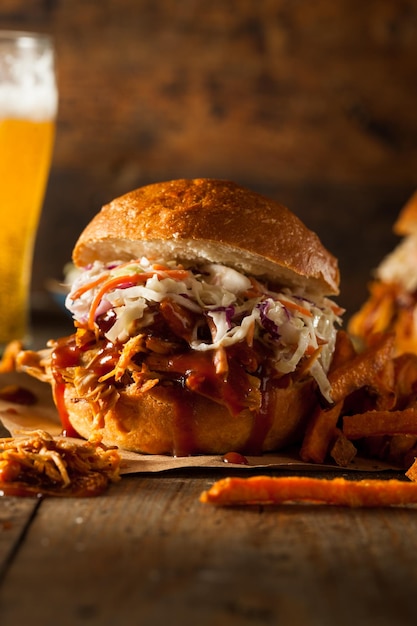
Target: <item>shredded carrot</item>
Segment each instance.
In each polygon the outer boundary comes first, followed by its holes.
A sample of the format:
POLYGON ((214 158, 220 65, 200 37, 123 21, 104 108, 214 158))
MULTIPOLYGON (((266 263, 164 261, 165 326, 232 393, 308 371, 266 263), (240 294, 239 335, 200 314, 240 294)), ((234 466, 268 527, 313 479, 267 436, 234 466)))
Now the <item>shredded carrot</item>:
POLYGON ((189 272, 188 270, 180 269, 159 269, 157 270, 155 266, 155 272, 153 273, 161 274, 160 278, 171 278, 175 280, 182 280, 188 277, 189 276, 189 272))
POLYGON ((182 277, 188 274, 188 271, 184 269, 182 265, 178 265, 175 269, 173 269, 167 266, 160 264, 154 264, 153 263, 152 268, 155 272, 167 272, 170 276, 174 273, 178 272, 181 277, 182 277))
POLYGON ((103 284, 94 297, 90 308, 88 320, 88 327, 93 330, 95 319, 97 309, 103 297, 106 293, 122 284, 127 282, 135 284, 139 284, 144 282, 153 276, 153 273, 145 272, 139 274, 115 276, 109 279, 103 284))
POLYGON ((308 317, 313 317, 313 314, 308 309, 297 303, 283 299, 280 299, 279 302, 289 309, 294 310, 308 317))
POLYGON ((200 496, 200 502, 226 506, 259 505, 278 505, 292 503, 307 503, 322 504, 352 507, 383 507, 413 504, 417 503, 417 483, 393 479, 385 480, 381 479, 349 480, 343 478, 325 479, 303 476, 276 477, 266 476, 254 476, 248 478, 230 477, 217 481, 208 491, 204 491, 200 496))
POLYGON ((153 266, 152 264, 152 269, 156 271, 163 271, 170 270, 170 268, 164 265, 160 264, 154 264, 153 266))
POLYGON ((264 291, 261 286, 259 282, 254 278, 252 277, 248 277, 251 283, 251 287, 244 292, 243 295, 248 299, 259 297, 263 295, 264 295, 264 291))
POLYGON ((80 286, 77 290, 73 292, 71 296, 72 300, 75 300, 79 298, 85 293, 90 290, 93 289, 108 279, 107 274, 103 274, 96 279, 84 285, 80 286))
POLYGON ((314 345, 309 344, 306 349, 305 351, 305 355, 308 356, 318 355, 320 354, 322 350, 321 346, 317 347, 312 346, 314 345))
MULTIPOLYGON (((93 289, 108 279, 108 273, 104 273, 96 279, 80 287, 72 294, 72 299, 75 300, 82 296, 83 294, 92 289, 93 289)), ((135 261, 128 261, 117 266, 118 269, 122 269, 122 268, 130 266, 135 265, 135 261)))
POLYGON ((158 271, 142 272, 143 273, 121 275, 110 278, 103 284, 94 297, 90 308, 88 320, 88 327, 93 331, 95 319, 97 309, 104 295, 108 292, 122 284, 127 282, 135 285, 143 283, 155 275, 157 275, 159 279, 169 277, 175 280, 180 280, 188 276, 188 271, 179 269, 168 269, 163 271, 161 276, 158 271))
POLYGON ((333 312, 335 315, 339 316, 344 314, 346 310, 334 303, 335 302, 330 301, 330 308, 333 312))

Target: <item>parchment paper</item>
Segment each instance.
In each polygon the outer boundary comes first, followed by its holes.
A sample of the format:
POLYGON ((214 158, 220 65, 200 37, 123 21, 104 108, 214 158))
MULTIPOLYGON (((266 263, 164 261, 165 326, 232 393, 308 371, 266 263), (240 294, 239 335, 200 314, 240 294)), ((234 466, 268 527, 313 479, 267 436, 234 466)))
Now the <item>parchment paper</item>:
MULTIPOLYGON (((175 457, 159 455, 146 455, 120 450, 120 455, 122 459, 121 474, 131 473, 162 472, 175 469, 188 468, 239 469, 243 470, 264 469, 324 470, 359 471, 379 471, 397 469, 385 463, 371 459, 356 458, 348 467, 341 468, 334 464, 321 465, 305 463, 300 460, 297 455, 297 450, 289 450, 274 454, 270 453, 259 456, 251 456, 245 455, 249 465, 234 464, 224 462, 221 455, 207 455, 180 457, 175 457)), ((16 436, 39 429, 47 432, 54 437, 61 437, 61 426, 58 414, 53 401, 49 385, 26 375, 27 374, 13 373, 0 374, 0 390, 9 385, 17 385, 33 392, 37 399, 36 403, 32 405, 24 405, 6 401, 0 398, 0 420, 3 426, 12 436, 16 436)))

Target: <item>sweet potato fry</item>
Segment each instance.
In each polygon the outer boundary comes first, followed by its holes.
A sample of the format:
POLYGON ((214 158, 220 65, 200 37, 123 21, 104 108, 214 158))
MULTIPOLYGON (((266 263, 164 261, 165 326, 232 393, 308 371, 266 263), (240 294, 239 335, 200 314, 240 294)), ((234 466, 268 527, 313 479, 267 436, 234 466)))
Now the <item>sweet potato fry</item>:
POLYGON ((390 382, 392 388, 394 381, 392 360, 394 345, 394 339, 392 335, 383 335, 375 339, 375 344, 364 352, 360 353, 352 359, 344 363, 329 374, 329 381, 331 385, 331 394, 333 402, 337 403, 355 391, 365 386, 374 387, 380 389, 382 379, 384 388, 388 387, 390 382), (388 367, 382 378, 381 373, 384 367, 388 367), (391 374, 392 380, 387 379, 391 374))
POLYGON ((406 353, 398 357, 394 361, 395 383, 395 388, 400 401, 404 399, 409 402, 411 398, 415 398, 417 391, 417 354, 406 353))
POLYGON ((307 426, 300 451, 300 456, 303 461, 308 462, 323 463, 329 451, 329 449, 335 437, 335 431, 343 404, 342 400, 329 408, 325 409, 320 408, 316 410, 307 426))
POLYGON ((395 435, 399 434, 408 435, 417 435, 417 408, 409 408, 404 410, 384 411, 367 411, 363 413, 343 417, 343 432, 348 439, 353 440, 371 436, 386 435, 395 435))
POLYGON ((336 342, 334 351, 332 359, 329 370, 329 374, 335 370, 342 365, 352 360, 356 355, 356 351, 352 341, 350 337, 346 331, 339 330, 336 337, 336 342))
POLYGON ((386 437, 387 441, 385 453, 379 458, 381 458, 394 466, 405 469, 409 468, 413 464, 414 460, 417 455, 416 451, 417 447, 417 437, 412 435, 395 435, 386 437))
POLYGON ((288 503, 306 503, 323 504, 350 507, 383 507, 413 504, 417 503, 417 483, 393 479, 387 480, 375 479, 354 481, 342 478, 326 479, 292 476, 286 477, 255 476, 247 478, 232 477, 219 480, 211 488, 200 495, 200 502, 224 506, 269 505, 279 505, 288 503))
POLYGON ((347 467, 349 464, 355 457, 357 453, 357 449, 356 448, 351 441, 347 439, 343 433, 338 429, 336 429, 336 438, 329 451, 330 455, 339 467, 347 467))
POLYGON ((406 476, 412 481, 417 482, 417 459, 415 459, 411 466, 409 468, 406 473, 406 476))
POLYGON ((379 333, 385 333, 392 330, 396 311, 395 303, 398 296, 398 286, 375 280, 368 285, 369 293, 369 297, 362 307, 350 320, 348 324, 348 331, 354 336, 362 340, 366 344, 373 339, 374 334, 379 333))

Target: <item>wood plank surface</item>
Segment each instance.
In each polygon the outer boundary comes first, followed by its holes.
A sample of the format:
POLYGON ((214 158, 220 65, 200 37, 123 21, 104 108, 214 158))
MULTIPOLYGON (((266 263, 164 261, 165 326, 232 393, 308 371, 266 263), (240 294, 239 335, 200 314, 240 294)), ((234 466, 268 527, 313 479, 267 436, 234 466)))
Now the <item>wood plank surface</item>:
POLYGON ((19 547, 21 543, 40 502, 34 499, 23 499, 0 497, 0 585, 7 572, 7 569, 19 547))
POLYGON ((415 590, 417 586, 417 511, 400 509, 380 510, 351 510, 328 507, 288 506, 280 508, 220 509, 199 503, 198 496, 214 479, 212 474, 175 473, 170 475, 125 477, 104 496, 96 499, 51 499, 43 501, 19 551, 5 576, 0 594, 0 621, 3 626, 34 624, 69 626, 87 623, 92 625, 135 624, 157 625, 174 624, 226 625, 277 624, 312 626, 370 626, 407 626, 415 623, 415 590))

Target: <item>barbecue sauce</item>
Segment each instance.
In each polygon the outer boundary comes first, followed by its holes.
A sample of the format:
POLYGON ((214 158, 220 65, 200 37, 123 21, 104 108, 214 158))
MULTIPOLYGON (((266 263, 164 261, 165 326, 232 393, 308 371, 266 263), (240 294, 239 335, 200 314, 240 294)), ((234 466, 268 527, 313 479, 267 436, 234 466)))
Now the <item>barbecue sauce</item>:
POLYGON ((232 464, 245 465, 249 465, 249 461, 248 460, 243 454, 236 452, 231 451, 222 456, 222 458, 223 462, 232 464))
MULTIPOLYGON (((174 456, 187 456, 200 453, 191 428, 195 422, 191 393, 198 394, 227 407, 230 413, 236 420, 237 428, 240 413, 248 408, 248 398, 252 390, 253 378, 249 377, 240 363, 229 359, 229 372, 224 377, 216 374, 214 363, 210 353, 197 353, 193 352, 169 357, 163 361, 158 357, 158 366, 164 369, 164 374, 171 377, 170 383, 166 388, 166 400, 175 406, 175 420, 173 432, 174 447, 172 452, 174 456)), ((253 408, 250 412, 252 417, 252 428, 248 438, 241 450, 227 453, 223 459, 226 462, 244 464, 248 463, 242 453, 258 454, 262 453, 263 445, 273 423, 275 407, 273 388, 274 384, 266 366, 260 384, 262 400, 261 405, 257 410, 253 408)), ((153 368, 157 365, 155 359, 149 358, 153 368)))
POLYGON ((67 411, 64 398, 65 390, 65 383, 60 382, 56 384, 54 394, 54 398, 55 402, 61 422, 62 428, 62 435, 65 437, 71 437, 80 438, 79 434, 74 428, 70 422, 68 411, 67 411))
POLYGON ((258 454, 262 452, 263 444, 272 425, 276 408, 274 400, 273 383, 268 372, 265 372, 261 378, 261 394, 262 400, 260 409, 254 413, 253 425, 251 435, 246 445, 245 452, 253 454, 258 454))
MULTIPOLYGON (((175 420, 172 436, 174 444, 172 452, 173 456, 187 456, 200 453, 191 428, 195 420, 191 395, 195 393, 225 406, 233 417, 238 420, 241 412, 249 409, 253 418, 252 430, 249 437, 239 454, 257 454, 262 452, 263 444, 272 424, 275 410, 272 378, 267 365, 259 366, 265 359, 260 351, 250 348, 246 344, 226 348, 228 367, 227 372, 219 374, 216 370, 213 351, 199 352, 190 350, 169 355, 150 352, 138 356, 150 370, 156 373, 159 378, 158 393, 175 407, 175 420), (259 380, 262 399, 260 408, 252 401, 253 385, 259 380)), ((52 354, 52 368, 56 382, 55 400, 60 416, 64 436, 80 437, 70 423, 64 400, 65 383, 61 371, 69 367, 84 366, 82 362, 82 351, 92 348, 92 342, 82 346, 77 345, 75 335, 57 341, 52 354)), ((97 342, 94 349, 96 353, 89 366, 98 378, 112 371, 120 355, 120 346, 104 340, 97 342)), ((111 378, 107 383, 112 384, 111 378)))
POLYGON ((250 381, 244 369, 234 361, 230 361, 228 372, 224 374, 217 374, 212 354, 208 352, 190 352, 170 356, 150 355, 146 360, 148 367, 153 371, 164 374, 166 378, 178 382, 190 391, 197 393, 227 406, 232 415, 236 416, 248 406, 248 398, 252 390, 250 381))
POLYGON ((63 338, 57 341, 52 352, 52 367, 55 378, 59 374, 60 370, 76 366, 80 364, 80 350, 75 341, 75 335, 63 338))
MULTIPOLYGON (((91 347, 91 342, 87 342, 84 346, 77 346, 75 334, 57 341, 52 353, 52 369, 56 384, 55 387, 55 401, 63 429, 62 432, 63 436, 72 437, 81 437, 71 424, 65 402, 65 381, 61 372, 67 368, 82 366, 82 353, 91 347)), ((108 341, 103 343, 95 350, 96 354, 90 365, 94 372, 98 378, 111 372, 117 362, 119 354, 119 350, 116 345, 108 341)))
POLYGON ((51 359, 52 370, 56 383, 54 391, 54 399, 62 425, 62 435, 66 437, 72 437, 79 438, 80 436, 70 423, 68 412, 66 408, 64 397, 65 391, 65 384, 61 371, 69 367, 76 367, 80 362, 80 351, 76 344, 74 335, 72 336, 63 338, 58 341, 53 349, 51 359))

